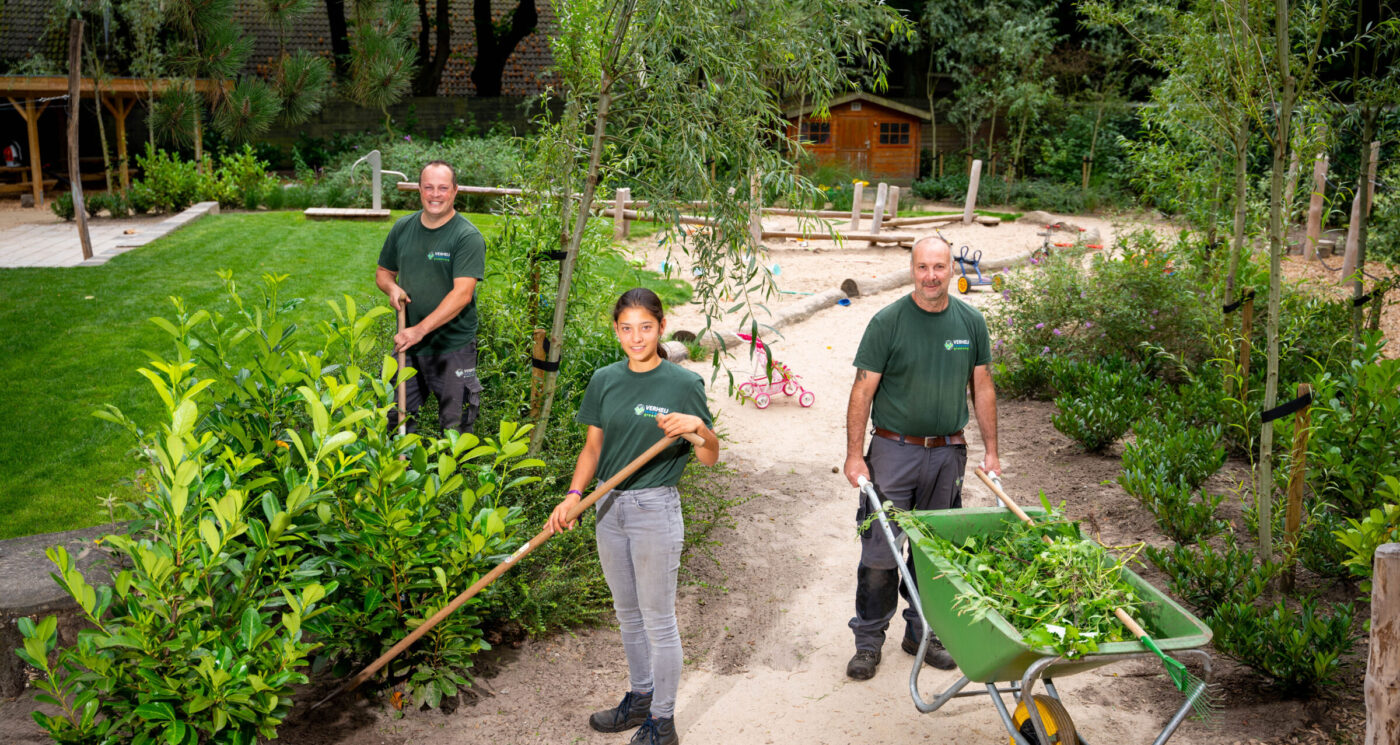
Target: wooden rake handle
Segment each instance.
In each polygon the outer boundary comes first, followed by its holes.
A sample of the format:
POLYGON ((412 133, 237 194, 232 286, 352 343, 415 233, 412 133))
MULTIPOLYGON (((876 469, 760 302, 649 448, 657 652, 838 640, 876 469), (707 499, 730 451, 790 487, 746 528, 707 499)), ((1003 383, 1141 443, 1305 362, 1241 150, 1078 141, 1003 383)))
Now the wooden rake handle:
MULTIPOLYGON (((400 421, 399 430, 400 435, 406 434, 407 421, 406 396, 406 382, 403 376, 403 371, 406 366, 406 350, 401 350, 397 355, 399 383, 397 389, 397 399, 399 410, 399 417, 400 421)), ((403 332, 406 327, 406 310, 400 306, 397 310, 397 332, 403 332)))
POLYGON ((1141 639, 1147 636, 1146 631, 1130 616, 1122 608, 1114 608, 1115 615, 1127 630, 1132 634, 1135 639, 1141 639))
MULTIPOLYGON (((546 527, 494 568, 421 624, 403 639, 311 708, 314 710, 343 692, 353 690, 372 676, 423 636, 437 624, 452 614, 467 601, 493 582, 523 558, 551 538, 554 531, 546 527)), ((585 497, 568 516, 569 521, 574 520, 603 496, 675 442, 676 438, 664 437, 585 497)), ((680 436, 698 447, 704 446, 704 440, 696 434, 688 433, 680 436)))
MULTIPOLYGON (((977 467, 974 472, 983 482, 998 498, 1009 511, 1027 525, 1034 525, 1034 521, 1007 495, 1000 485, 1000 478, 990 477, 981 467, 977 467)), ((1042 536, 1043 541, 1048 544, 1053 543, 1048 536, 1042 536)))

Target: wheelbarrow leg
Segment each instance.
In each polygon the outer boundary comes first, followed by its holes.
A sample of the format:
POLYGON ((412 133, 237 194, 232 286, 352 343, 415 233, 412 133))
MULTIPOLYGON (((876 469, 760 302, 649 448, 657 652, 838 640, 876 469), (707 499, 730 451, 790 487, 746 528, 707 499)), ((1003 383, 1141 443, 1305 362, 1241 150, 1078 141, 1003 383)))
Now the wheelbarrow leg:
MULTIPOLYGON (((1016 745, 1031 745, 1019 732, 994 682, 986 684, 988 693, 1007 731, 1016 745)), ((1041 740, 1044 743, 1043 735, 1041 740)))

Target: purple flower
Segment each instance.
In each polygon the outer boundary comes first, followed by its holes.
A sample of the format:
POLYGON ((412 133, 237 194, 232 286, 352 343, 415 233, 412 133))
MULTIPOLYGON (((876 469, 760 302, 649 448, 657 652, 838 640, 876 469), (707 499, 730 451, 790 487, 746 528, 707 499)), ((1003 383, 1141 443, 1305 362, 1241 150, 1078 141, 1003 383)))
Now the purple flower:
POLYGON ((1045 323, 1041 322, 1035 325, 1034 328, 1038 330, 1044 328, 1044 324, 1045 323))
POLYGON ((1000 349, 1004 345, 1004 341, 1000 339, 998 339, 995 344, 995 349, 1000 349))
POLYGON ((411 137, 412 136, 406 135, 403 136, 404 141, 408 142, 412 142, 411 137))
POLYGON ((1036 257, 1032 257, 1029 262, 1033 265, 1038 265, 1039 261, 1036 257))
POLYGON ((1151 314, 1154 316, 1158 315, 1159 311, 1160 310, 1155 309, 1151 311, 1151 314))
POLYGON ((1010 318, 1006 318, 1008 326, 1014 326, 1014 319, 1010 318))
POLYGON ((1003 299, 1005 300, 1009 299, 1009 290, 1003 290, 1001 294, 1002 294, 1003 299))
POLYGON ((1155 325, 1151 325, 1149 326, 1150 330, 1155 330, 1155 325))
POLYGON ((1057 336, 1058 336, 1062 335, 1062 331, 1058 328, 1054 328, 1056 329, 1053 329, 1053 334, 1057 336))
POLYGON ((1046 355, 1050 353, 1050 349, 1048 346, 1044 346, 1042 350, 1042 355, 1046 355))
POLYGON ((1086 297, 1086 293, 1085 291, 1081 291, 1079 295, 1080 299, 1085 299, 1086 297))
POLYGON ((1093 327, 1093 323, 1090 321, 1086 321, 1084 325, 1085 328, 1088 329, 1093 327))

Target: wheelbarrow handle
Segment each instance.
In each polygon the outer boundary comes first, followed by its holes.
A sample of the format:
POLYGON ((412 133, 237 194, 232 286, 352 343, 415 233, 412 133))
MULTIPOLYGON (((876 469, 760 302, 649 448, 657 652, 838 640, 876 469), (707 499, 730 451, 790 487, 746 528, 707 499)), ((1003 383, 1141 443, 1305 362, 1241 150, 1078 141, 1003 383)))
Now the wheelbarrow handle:
POLYGON ((918 689, 918 677, 924 663, 924 658, 929 644, 931 629, 923 610, 922 603, 915 580, 902 556, 901 546, 892 529, 874 484, 866 476, 858 476, 857 483, 861 493, 868 501, 891 551, 902 580, 909 593, 910 606, 916 611, 923 628, 921 641, 915 655, 909 683, 910 693, 916 707, 922 713, 934 712, 955 695, 962 685, 956 686, 932 702, 926 701, 918 689))

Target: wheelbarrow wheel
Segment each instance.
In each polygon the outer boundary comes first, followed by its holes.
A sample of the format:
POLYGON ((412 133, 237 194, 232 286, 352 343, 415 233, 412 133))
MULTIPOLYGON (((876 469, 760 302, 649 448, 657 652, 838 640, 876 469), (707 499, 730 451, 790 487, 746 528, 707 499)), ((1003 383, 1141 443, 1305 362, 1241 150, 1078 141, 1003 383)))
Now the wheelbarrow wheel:
POLYGON ((970 283, 966 276, 959 276, 957 280, 957 288, 961 294, 967 294, 970 290, 970 283))
MULTIPOLYGON (((1032 745, 1077 745, 1078 740, 1073 723, 1063 705, 1058 699, 1044 695, 1036 695, 1032 697, 1037 707, 1042 722, 1050 739, 1050 743, 1041 743, 1037 737, 1024 698, 1018 705, 1013 716, 1013 721, 1022 737, 1032 745)), ((1010 738, 1011 745, 1016 745, 1016 739, 1010 738)))

